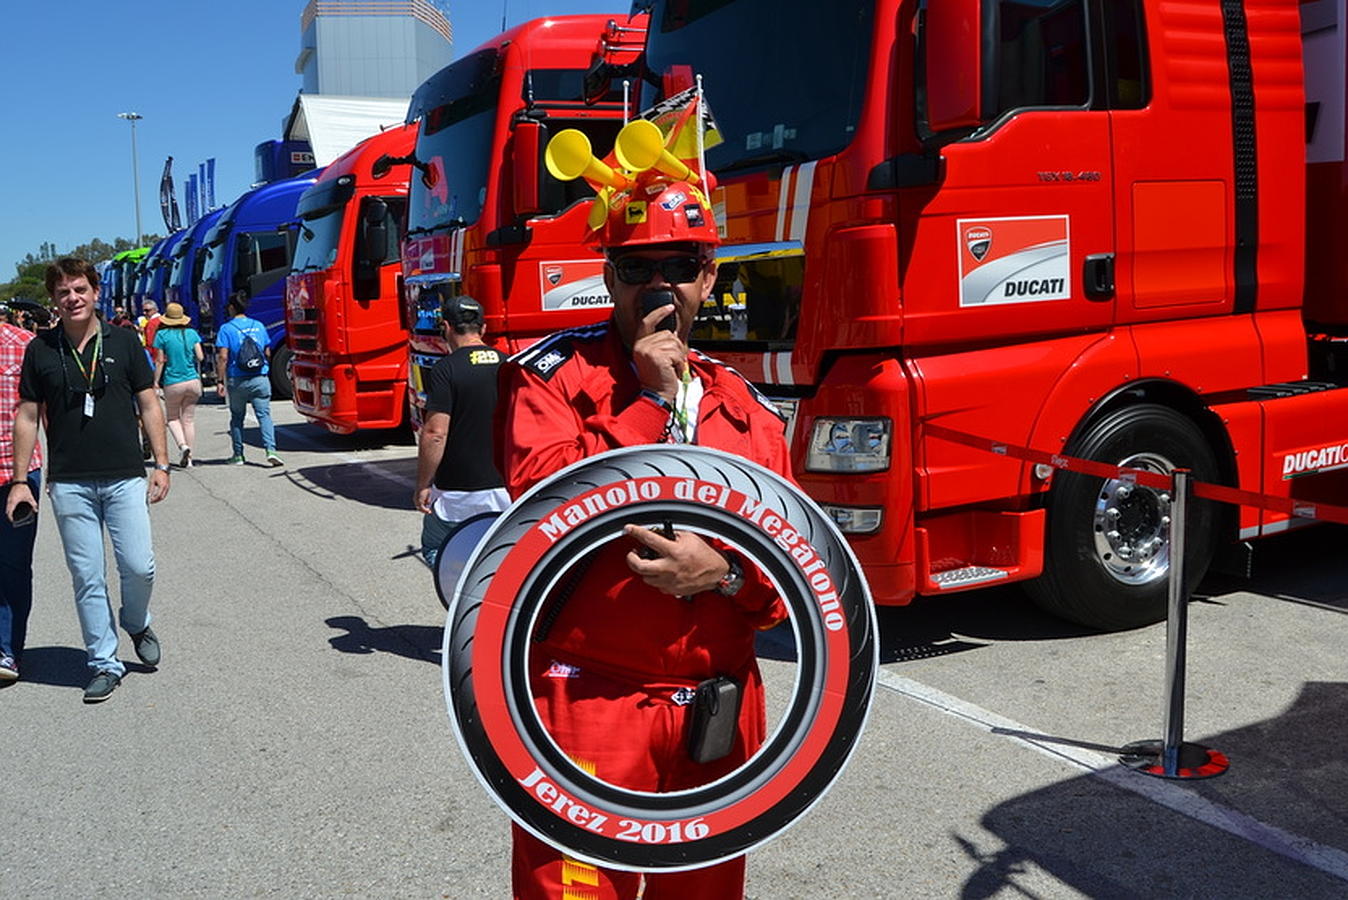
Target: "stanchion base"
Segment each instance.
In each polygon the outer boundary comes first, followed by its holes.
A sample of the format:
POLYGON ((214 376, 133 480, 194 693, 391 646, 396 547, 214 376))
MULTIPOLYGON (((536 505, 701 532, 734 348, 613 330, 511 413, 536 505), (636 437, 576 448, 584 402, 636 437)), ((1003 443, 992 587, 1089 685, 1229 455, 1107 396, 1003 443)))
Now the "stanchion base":
POLYGON ((1214 777, 1225 773, 1229 767, 1229 759, 1219 751, 1196 744, 1185 742, 1179 745, 1177 771, 1173 774, 1166 773, 1162 756, 1163 742, 1158 740, 1135 742, 1124 746, 1119 760, 1122 765, 1148 775, 1179 780, 1190 780, 1214 777))

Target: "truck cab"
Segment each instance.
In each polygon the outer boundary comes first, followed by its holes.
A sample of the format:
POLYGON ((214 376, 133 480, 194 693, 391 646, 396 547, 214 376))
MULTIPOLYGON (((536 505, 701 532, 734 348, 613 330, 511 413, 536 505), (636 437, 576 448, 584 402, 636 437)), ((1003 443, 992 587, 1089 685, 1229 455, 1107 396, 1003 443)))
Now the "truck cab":
POLYGON ((428 371, 447 351, 439 327, 439 307, 444 298, 468 293, 485 307, 487 340, 510 352, 554 331, 603 319, 612 305, 602 281, 602 258, 586 242, 589 188, 582 181, 560 182, 547 173, 542 155, 550 136, 570 127, 584 131, 598 155, 607 155, 624 120, 624 95, 619 77, 606 78, 587 99, 586 72, 615 71, 636 59, 645 26, 645 16, 555 16, 525 23, 497 37, 443 69, 418 88, 409 107, 408 122, 420 122, 408 202, 408 228, 402 254, 407 324, 410 330, 409 395, 414 423, 420 420, 428 371))
POLYGON ((242 292, 248 303, 248 315, 265 325, 270 336, 272 396, 287 400, 291 394, 288 366, 290 354, 286 341, 284 306, 285 277, 290 272, 298 228, 296 211, 300 195, 315 182, 322 170, 253 188, 227 207, 205 236, 206 255, 197 292, 199 328, 206 350, 212 349, 216 333, 225 320, 225 303, 235 292, 242 292))
POLYGON ((406 215, 409 164, 389 164, 390 159, 406 157, 414 148, 416 125, 404 125, 368 138, 327 166, 320 177, 300 196, 298 242, 286 286, 286 326, 292 357, 293 404, 302 415, 336 433, 350 433, 362 428, 398 428, 406 419, 407 333, 402 324, 399 301, 401 227, 406 215))
MULTIPOLYGON (((1331 236, 1342 231, 1344 30, 1336 4, 1257 1, 1178 8, 1162 0, 843 0, 829 4, 748 0, 696 5, 657 0, 651 6, 639 106, 645 108, 701 80, 721 139, 706 155, 720 185, 713 199, 723 239, 718 287, 694 333, 695 345, 733 365, 775 398, 787 419, 795 476, 846 534, 866 569, 876 601, 889 604, 1018 580, 1045 609, 1094 628, 1129 628, 1163 616, 1171 546, 1171 498, 1167 491, 1057 468, 1067 456, 1163 474, 1190 468, 1196 480, 1286 499, 1345 497, 1342 475, 1284 473, 1319 448, 1342 445, 1344 365, 1312 382, 1307 322, 1342 323, 1344 267, 1331 236), (1315 240, 1306 235, 1307 136, 1319 129, 1329 155, 1311 202, 1325 206, 1315 240), (1014 457, 1008 446, 1032 448, 1045 462, 1014 457), (1322 277, 1307 282, 1307 253, 1322 277), (771 89, 744 91, 746 77, 771 89)), ((1197 505, 1186 544, 1191 588, 1223 542, 1295 528, 1295 515, 1250 506, 1197 505)))

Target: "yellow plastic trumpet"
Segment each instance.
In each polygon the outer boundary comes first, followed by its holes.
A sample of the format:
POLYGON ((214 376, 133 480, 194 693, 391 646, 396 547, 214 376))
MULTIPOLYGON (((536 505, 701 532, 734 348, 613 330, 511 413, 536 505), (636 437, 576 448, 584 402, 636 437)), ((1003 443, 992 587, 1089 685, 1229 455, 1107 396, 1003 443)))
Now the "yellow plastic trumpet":
POLYGON ((631 183, 626 176, 610 167, 594 156, 590 141, 584 133, 576 129, 565 129, 550 140, 545 151, 545 163, 549 172, 558 180, 569 181, 583 176, 587 181, 596 182, 617 189, 623 189, 631 183))
POLYGON ((645 171, 652 168, 675 179, 695 184, 699 182, 697 174, 686 164, 665 148, 664 135, 654 123, 643 119, 634 119, 622 128, 615 142, 615 157, 623 168, 635 173, 645 171))

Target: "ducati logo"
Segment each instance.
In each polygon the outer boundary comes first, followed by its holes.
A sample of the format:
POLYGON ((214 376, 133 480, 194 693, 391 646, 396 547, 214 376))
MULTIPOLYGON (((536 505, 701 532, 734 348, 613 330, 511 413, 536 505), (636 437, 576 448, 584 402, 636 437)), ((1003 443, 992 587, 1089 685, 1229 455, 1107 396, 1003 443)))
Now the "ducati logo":
POLYGON ((556 286, 562 280, 563 274, 563 270, 561 266, 557 265, 544 266, 544 276, 551 285, 556 286))
POLYGON ((965 234, 965 240, 967 248, 976 261, 981 262, 988 254, 992 241, 992 231, 985 227, 980 226, 968 229, 965 234))

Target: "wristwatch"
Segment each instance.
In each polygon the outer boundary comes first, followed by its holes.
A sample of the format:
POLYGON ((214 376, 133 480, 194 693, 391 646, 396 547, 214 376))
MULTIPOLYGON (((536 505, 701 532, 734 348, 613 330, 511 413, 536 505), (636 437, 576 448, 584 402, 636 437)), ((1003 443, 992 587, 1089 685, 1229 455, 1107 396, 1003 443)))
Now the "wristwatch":
POLYGON ((720 580, 714 589, 725 597, 732 597, 737 594, 744 584, 744 573, 737 554, 726 552, 725 556, 728 564, 728 571, 720 580))
POLYGON ((162 472, 169 473, 171 470, 171 465, 163 463, 155 463, 154 466, 155 470, 162 472))

